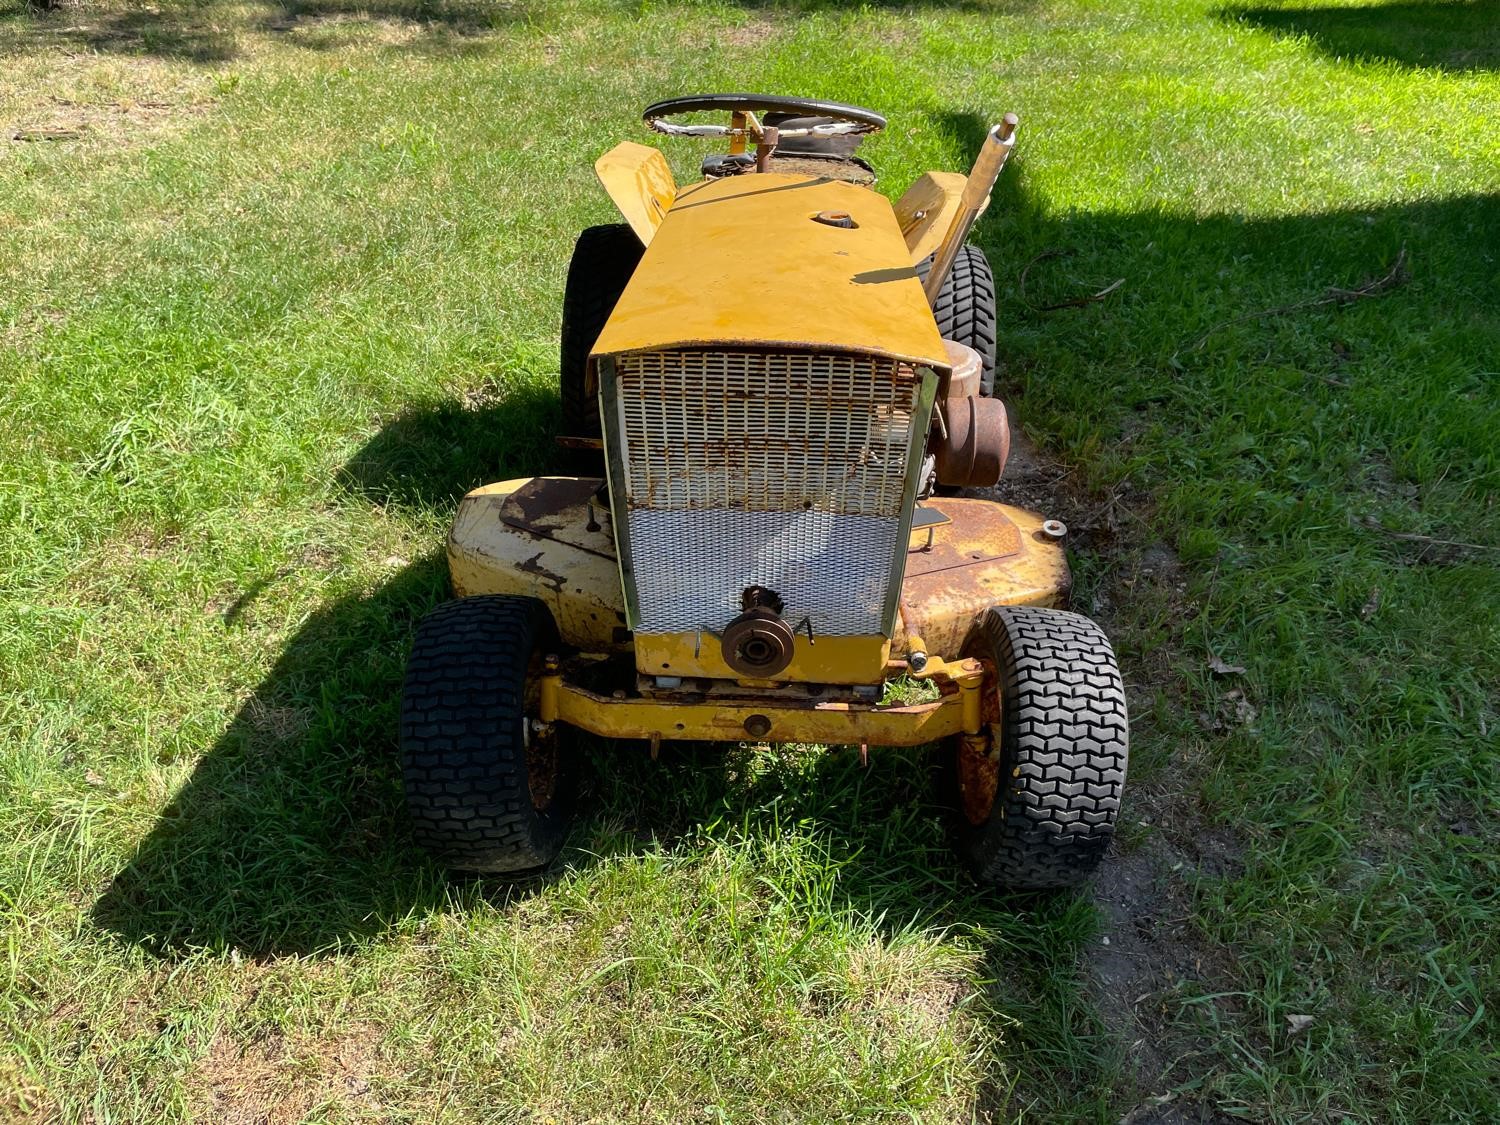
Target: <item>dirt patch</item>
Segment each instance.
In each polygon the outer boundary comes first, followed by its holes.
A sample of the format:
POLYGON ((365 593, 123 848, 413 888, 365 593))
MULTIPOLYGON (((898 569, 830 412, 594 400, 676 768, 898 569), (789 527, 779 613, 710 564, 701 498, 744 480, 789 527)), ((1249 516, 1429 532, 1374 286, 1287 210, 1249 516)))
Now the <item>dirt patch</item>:
POLYGON ((763 46, 779 37, 779 28, 776 22, 764 19, 753 19, 744 23, 724 30, 720 37, 722 43, 731 47, 749 48, 763 46))
POLYGON ((191 121, 206 114, 211 107, 211 102, 182 103, 148 99, 139 101, 128 98, 110 102, 93 103, 54 98, 47 105, 31 110, 22 118, 5 129, 4 135, 11 145, 90 142, 117 145, 155 140, 186 128, 191 121))
POLYGON ((188 1086, 196 1092, 193 1118, 233 1125, 286 1125, 303 1120, 315 1107, 328 1111, 336 1108, 376 1109, 371 1079, 377 1076, 380 1059, 380 1034, 373 1026, 362 1026, 327 1040, 308 1037, 293 1042, 277 1034, 243 1044, 222 1033, 216 1036, 188 1086))
MULTIPOLYGON (((355 12, 341 13, 311 13, 289 12, 265 23, 264 28, 278 38, 309 49, 319 50, 343 46, 362 41, 385 46, 402 46, 410 44, 428 32, 429 28, 420 21, 395 17, 378 17, 355 12)), ((485 29, 476 24, 461 30, 476 34, 485 29)))
POLYGON ((17 350, 34 345, 44 339, 49 332, 62 328, 67 322, 67 312, 44 304, 21 309, 15 320, 6 325, 0 326, 0 346, 17 350))
POLYGON ((41 1123, 61 1120, 61 1115, 50 1093, 16 1062, 0 1058, 0 1120, 16 1123, 41 1123))
MULTIPOLYGON (((1207 823, 1193 796, 1201 764, 1171 751, 1168 766, 1154 775, 1134 776, 1127 787, 1120 836, 1091 890, 1105 923, 1100 938, 1084 954, 1091 995, 1103 1021, 1122 1046, 1136 1104, 1123 1118, 1134 1125, 1227 1121, 1214 1110, 1173 1095, 1172 1088, 1194 1076, 1189 1069, 1207 1047, 1174 1024, 1172 998, 1186 982, 1203 991, 1229 991, 1233 974, 1227 953, 1203 943, 1191 925, 1193 887, 1198 878, 1231 875, 1242 867, 1242 846, 1230 832, 1207 823)), ((1083 593, 1074 608, 1093 617, 1130 652, 1123 668, 1137 742, 1148 743, 1158 722, 1151 708, 1163 706, 1180 716, 1193 713, 1188 685, 1181 678, 1182 631, 1198 615, 1186 570, 1173 548, 1153 537, 1141 512, 1147 501, 1124 486, 1105 496, 1090 495, 1070 469, 1052 460, 1016 430, 1003 481, 983 495, 1066 522, 1069 551, 1105 561, 1103 581, 1083 593)), ((1229 691, 1227 722, 1242 722, 1229 691)))

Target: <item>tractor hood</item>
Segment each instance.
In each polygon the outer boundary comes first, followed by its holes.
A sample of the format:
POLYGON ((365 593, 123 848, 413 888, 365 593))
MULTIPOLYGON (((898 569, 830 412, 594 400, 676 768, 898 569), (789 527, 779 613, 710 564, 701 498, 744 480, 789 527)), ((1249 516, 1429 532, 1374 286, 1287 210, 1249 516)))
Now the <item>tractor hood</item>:
POLYGON ((695 184, 678 193, 593 349, 595 355, 696 346, 794 349, 804 351, 857 351, 945 370, 949 362, 890 202, 877 193, 851 184, 809 175, 768 173, 742 175, 695 184), (816 221, 820 212, 847 212, 857 226, 847 228, 816 221))

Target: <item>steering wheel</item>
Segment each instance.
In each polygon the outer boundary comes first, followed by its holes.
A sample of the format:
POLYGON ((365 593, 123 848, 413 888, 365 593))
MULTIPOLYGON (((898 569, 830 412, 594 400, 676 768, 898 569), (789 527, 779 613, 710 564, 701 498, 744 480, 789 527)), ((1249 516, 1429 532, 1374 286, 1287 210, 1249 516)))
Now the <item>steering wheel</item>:
POLYGON ((757 118, 756 113, 780 113, 798 117, 821 117, 834 119, 828 123, 779 129, 779 138, 873 134, 886 126, 886 118, 869 109, 847 104, 804 98, 737 93, 683 96, 654 103, 644 110, 643 121, 654 131, 671 136, 726 136, 742 147, 746 138, 759 143, 765 128, 757 118), (668 122, 666 118, 680 114, 703 111, 725 111, 731 115, 731 125, 685 125, 668 122))

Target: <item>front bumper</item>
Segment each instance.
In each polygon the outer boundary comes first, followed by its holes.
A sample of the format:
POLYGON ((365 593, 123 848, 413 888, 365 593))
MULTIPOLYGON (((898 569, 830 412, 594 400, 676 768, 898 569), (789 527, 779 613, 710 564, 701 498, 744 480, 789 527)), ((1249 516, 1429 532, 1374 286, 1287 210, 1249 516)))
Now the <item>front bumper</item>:
POLYGON ((943 694, 929 703, 885 707, 857 701, 778 696, 769 692, 734 697, 704 693, 682 693, 649 697, 599 694, 568 678, 555 659, 550 659, 540 679, 538 718, 544 724, 562 722, 605 738, 636 740, 736 741, 755 740, 830 745, 918 746, 956 735, 980 736, 987 721, 982 708, 986 678, 993 674, 978 661, 946 662, 932 658, 919 676, 938 680, 943 694))

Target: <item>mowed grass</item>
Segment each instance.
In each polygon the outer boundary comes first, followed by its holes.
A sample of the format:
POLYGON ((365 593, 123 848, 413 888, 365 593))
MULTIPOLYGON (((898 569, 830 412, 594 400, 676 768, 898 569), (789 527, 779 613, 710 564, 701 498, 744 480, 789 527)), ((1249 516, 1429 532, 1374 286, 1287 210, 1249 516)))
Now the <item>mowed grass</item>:
MULTIPOLYGON (((0 16, 0 904, 0 1118, 43 1121, 958 1120, 1200 1120, 1431 1122, 1500 1119, 1495 1000, 1500 991, 1500 510, 1500 14, 1493 3, 1217 5, 1210 0, 921 4, 371 3, 84 5, 36 16, 11 0, 0 16), (447 880, 407 844, 393 754, 397 690, 413 621, 445 595, 441 536, 464 488, 552 465, 560 283, 576 230, 613 217, 590 167, 656 97, 722 87, 823 95, 883 108, 893 126, 865 147, 893 196, 925 168, 963 168, 986 123, 1011 108, 1024 119, 1017 157, 980 231, 1002 287, 1004 397, 1061 475, 1078 539, 1078 608, 1107 622, 1131 687, 1135 770, 1116 870, 1145 873, 1122 916, 1079 896, 1009 899, 978 891, 952 863, 922 754, 665 747, 660 761, 598 748, 586 814, 557 873, 517 888, 447 880), (1383 277, 1405 263, 1381 294, 1259 316, 1383 277), (1118 290, 1085 308, 1034 311, 1120 279, 1118 290), (1125 975, 1100 968, 1106 947, 1143 962, 1125 975)), ((661 142, 684 179, 703 146, 661 142)))

